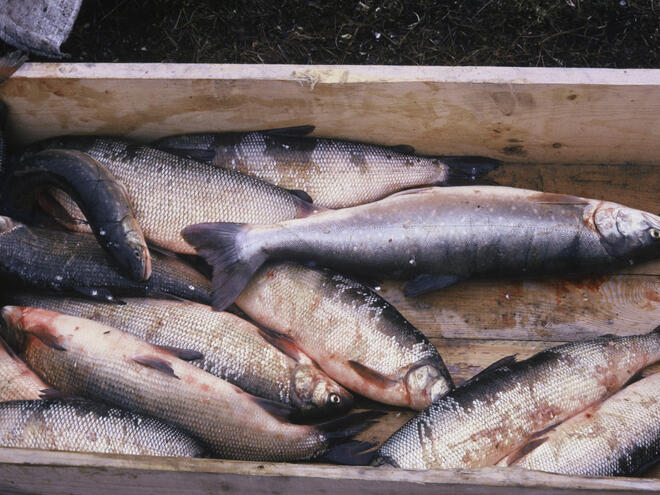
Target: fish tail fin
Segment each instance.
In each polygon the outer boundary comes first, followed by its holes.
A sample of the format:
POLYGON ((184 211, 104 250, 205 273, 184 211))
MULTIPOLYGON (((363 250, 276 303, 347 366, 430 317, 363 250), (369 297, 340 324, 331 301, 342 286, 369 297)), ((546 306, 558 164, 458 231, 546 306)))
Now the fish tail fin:
POLYGON ((660 334, 660 325, 655 328, 655 329, 650 332, 652 334, 660 334))
POLYGON ((242 241, 249 227, 245 224, 220 222, 218 223, 203 223, 191 225, 183 229, 181 233, 184 239, 196 249, 197 253, 201 256, 213 267, 212 286, 212 300, 214 309, 223 310, 233 303, 248 283, 254 274, 268 257, 257 245, 251 252, 246 252, 242 247, 242 241))
POLYGON ((373 443, 351 440, 354 436, 374 424, 376 419, 384 415, 382 411, 364 411, 354 413, 316 425, 315 426, 322 434, 327 443, 327 449, 322 455, 320 459, 338 464, 353 465, 367 465, 371 460, 375 452, 373 443))
POLYGON ((436 185, 453 186, 475 184, 496 184, 493 180, 486 177, 489 173, 498 168, 501 163, 497 160, 478 156, 458 156, 444 157, 438 159, 448 167, 448 173, 444 179, 436 185))
POLYGON ((23 65, 27 61, 28 57, 24 52, 18 51, 14 51, 0 58, 0 83, 7 79, 23 65))

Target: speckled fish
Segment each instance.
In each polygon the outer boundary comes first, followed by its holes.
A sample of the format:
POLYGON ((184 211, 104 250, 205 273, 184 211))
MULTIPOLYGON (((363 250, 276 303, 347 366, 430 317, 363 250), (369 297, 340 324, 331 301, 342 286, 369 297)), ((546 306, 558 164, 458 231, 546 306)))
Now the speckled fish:
POLYGON ((330 376, 351 390, 379 402, 421 410, 453 388, 453 383, 441 357, 427 338, 411 324, 390 304, 370 289, 339 274, 289 263, 281 263, 263 267, 237 300, 237 304, 251 319, 263 326, 262 332, 269 341, 285 350, 292 345, 303 350, 330 376))
POLYGON ((306 355, 295 349, 287 355, 266 342, 254 325, 230 313, 213 311, 209 306, 193 303, 147 299, 123 299, 127 304, 119 306, 68 298, 19 293, 6 296, 6 300, 15 305, 37 307, 93 320, 129 333, 148 342, 171 350, 191 363, 237 386, 248 393, 296 407, 304 416, 319 416, 337 414, 349 410, 353 403, 352 395, 321 371, 306 355))
POLYGON ((152 260, 152 275, 148 281, 139 282, 128 279, 117 272, 91 234, 67 232, 38 227, 29 227, 8 217, 0 217, 0 274, 6 283, 47 290, 75 292, 95 299, 108 300, 124 295, 183 298, 206 304, 210 303, 209 282, 200 273, 174 257, 153 253, 152 260))
MULTIPOLYGON (((354 414, 316 425, 298 425, 287 422, 285 418, 292 412, 290 407, 245 393, 237 387, 178 358, 173 354, 119 330, 93 321, 41 309, 7 306, 1 311, 6 324, 6 339, 20 354, 33 370, 60 391, 89 398, 164 420, 199 438, 207 444, 215 455, 235 459, 270 461, 285 461, 311 459, 332 453, 334 444, 348 461, 361 457, 340 444, 369 424, 365 419, 373 417, 370 412, 354 414)), ((361 451, 363 446, 351 444, 361 451)))
POLYGON ((156 419, 91 401, 82 399, 66 399, 64 400, 22 400, 0 403, 0 447, 39 449, 59 451, 90 452, 98 453, 188 457, 198 457, 203 455, 205 451, 201 443, 168 424, 156 419))
POLYGON ((29 223, 35 216, 34 210, 48 187, 57 187, 68 194, 82 210, 98 242, 118 268, 127 276, 134 280, 147 280, 151 274, 151 259, 141 228, 135 217, 124 187, 107 170, 87 154, 73 150, 46 150, 41 152, 27 155, 12 167, 11 172, 3 184, 3 211, 12 217, 29 223))
POLYGON ((330 208, 344 208, 374 201, 401 190, 418 186, 431 185, 448 186, 473 183, 497 167, 498 161, 479 157, 438 157, 416 156, 412 147, 404 145, 388 147, 355 142, 304 136, 314 131, 314 126, 300 126, 265 131, 191 134, 166 137, 156 141, 153 145, 168 152, 177 153, 260 178, 272 184, 288 189, 303 190, 313 198, 315 205, 330 208))
POLYGON ((406 469, 431 469, 474 468, 492 465, 521 447, 535 434, 572 416, 617 391, 638 371, 660 359, 660 334, 658 330, 645 335, 618 337, 606 337, 562 345, 543 351, 524 361, 516 362, 514 356, 502 360, 440 399, 406 423, 380 446, 374 461, 375 466, 385 464, 406 469))
POLYGON ((444 287, 473 276, 514 276, 564 273, 574 271, 589 272, 611 264, 629 262, 660 256, 660 217, 610 202, 511 188, 491 186, 450 188, 428 188, 401 192, 374 203, 341 210, 326 211, 301 219, 286 221, 271 225, 253 225, 229 223, 206 223, 187 227, 182 234, 214 268, 213 287, 214 307, 221 310, 234 301, 257 269, 267 260, 286 259, 312 261, 347 272, 365 273, 371 276, 412 279, 406 286, 406 295, 413 296, 444 287))
POLYGON ((624 476, 635 475, 660 459, 660 381, 660 373, 656 373, 631 385, 604 401, 569 419, 554 429, 536 438, 503 464, 556 473, 594 476, 624 476))
POLYGON ((20 360, 1 338, 0 340, 0 402, 15 400, 23 400, 40 399, 44 390, 46 390, 50 388, 20 360))
MULTIPOLYGON (((78 150, 88 154, 106 168, 119 181, 124 184, 145 237, 152 243, 175 252, 194 254, 194 250, 182 239, 180 232, 185 226, 194 223, 217 220, 245 222, 274 222, 308 215, 314 208, 306 194, 287 191, 255 178, 230 170, 223 169, 191 159, 174 155, 146 146, 115 139, 90 136, 65 136, 49 139, 31 146, 27 153, 50 148, 78 150)), ((55 192, 54 196, 74 217, 80 218, 72 202, 60 192, 55 192)))

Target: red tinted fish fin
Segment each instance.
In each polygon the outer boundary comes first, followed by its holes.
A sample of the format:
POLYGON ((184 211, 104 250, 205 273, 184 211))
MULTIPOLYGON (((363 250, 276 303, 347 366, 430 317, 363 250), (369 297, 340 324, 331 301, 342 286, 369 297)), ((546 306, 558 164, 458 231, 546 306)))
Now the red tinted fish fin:
POLYGON ((406 154, 413 154, 415 153, 415 149, 413 146, 404 144, 401 144, 397 145, 389 146, 388 148, 393 151, 397 153, 406 154))
POLYGON ((398 385, 398 381, 391 379, 372 369, 356 361, 348 360, 347 362, 350 367, 365 380, 369 382, 374 383, 383 388, 389 388, 398 385))
POLYGON ((141 355, 131 357, 133 361, 139 364, 156 370, 166 375, 178 379, 180 378, 175 374, 173 369, 170 363, 161 358, 157 356, 141 355))
POLYGON ((157 347, 165 351, 169 352, 180 359, 187 361, 202 359, 205 357, 201 352, 195 350, 175 347, 173 346, 161 345, 157 345, 157 347))
POLYGON ((539 437, 528 442, 521 448, 515 451, 506 457, 506 464, 509 466, 522 459, 526 455, 547 441, 549 437, 539 437))
POLYGON ((503 368, 513 365, 516 361, 517 354, 507 356, 496 361, 480 372, 461 384, 460 387, 464 387, 482 379, 497 370, 503 368))
POLYGON ((461 277, 454 275, 421 274, 411 281, 406 283, 403 290, 406 297, 417 297, 432 291, 439 290, 453 285, 460 281, 461 277))
POLYGON ((295 137, 301 137, 306 136, 310 134, 315 130, 315 126, 311 125, 303 125, 299 126, 294 126, 279 128, 264 130, 260 131, 262 134, 284 136, 295 137))
POLYGON ((289 422, 295 415, 296 411, 293 407, 284 404, 260 397, 255 396, 251 396, 252 401, 261 408, 276 419, 289 422))
POLYGON ((267 328, 259 326, 258 329, 260 334, 265 340, 285 354, 298 362, 305 357, 292 339, 287 336, 267 328))
POLYGON ((76 398, 76 396, 57 390, 50 388, 46 389, 41 389, 39 397, 43 400, 65 399, 69 399, 76 398))
POLYGON ((585 205, 589 204, 589 201, 583 198, 569 195, 543 192, 540 192, 530 197, 530 198, 535 204, 554 205, 562 206, 569 205, 585 205))
POLYGON ((36 331, 30 331, 28 332, 44 344, 49 347, 56 350, 61 351, 65 351, 68 349, 58 341, 60 340, 57 337, 57 336, 50 333, 44 332, 38 330, 36 331))
POLYGON ((313 200, 311 196, 306 192, 302 190, 296 189, 287 189, 287 191, 302 200, 309 203, 313 203, 313 200))

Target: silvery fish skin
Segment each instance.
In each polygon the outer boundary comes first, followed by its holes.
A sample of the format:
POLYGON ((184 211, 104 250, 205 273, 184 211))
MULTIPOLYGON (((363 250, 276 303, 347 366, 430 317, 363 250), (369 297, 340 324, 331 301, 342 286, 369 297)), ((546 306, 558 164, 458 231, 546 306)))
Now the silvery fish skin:
POLYGON ((315 130, 312 125, 266 131, 192 134, 165 137, 152 144, 163 150, 188 156, 259 178, 286 189, 303 190, 313 198, 315 205, 328 208, 343 208, 374 201, 401 190, 417 186, 432 185, 458 185, 477 181, 478 177, 496 168, 497 161, 476 157, 435 157, 415 156, 412 148, 408 146, 387 147, 355 142, 304 136, 315 130))
POLYGON ((202 456, 205 451, 201 443, 170 425, 156 419, 84 399, 66 399, 64 400, 22 400, 0 403, 0 446, 2 447, 113 454, 194 457, 202 456))
POLYGON ((286 404, 299 409, 302 414, 308 416, 319 416, 341 413, 351 408, 353 401, 351 394, 327 376, 305 355, 298 353, 298 361, 278 350, 263 339, 254 325, 230 313, 213 311, 211 307, 194 303, 164 300, 124 298, 125 305, 112 305, 68 298, 20 293, 7 296, 7 300, 15 305, 36 307, 96 321, 129 333, 152 344, 199 352, 203 356, 188 361, 196 366, 237 386, 248 393, 286 404))
POLYGON ((1 338, 0 340, 0 402, 16 400, 36 400, 41 398, 41 392, 50 388, 19 359, 1 338))
POLYGON ((289 263, 279 263, 263 267, 237 300, 237 305, 252 319, 270 330, 263 330, 267 338, 276 345, 285 347, 292 341, 313 359, 330 376, 351 390, 380 402, 422 410, 455 386, 440 355, 428 339, 412 325, 392 306, 370 289, 339 274, 289 263))
POLYGON ((313 261, 339 270, 383 277, 414 279, 406 287, 406 295, 413 296, 438 289, 472 276, 504 276, 593 271, 614 263, 630 262, 660 256, 660 217, 610 202, 498 186, 429 188, 402 192, 374 203, 341 210, 325 211, 305 218, 281 222, 273 225, 201 224, 187 227, 181 234, 214 266, 214 307, 222 309, 235 300, 259 266, 268 259, 289 259, 313 261))
MULTIPOLYGON (((625 476, 637 474, 650 464, 660 459, 660 400, 658 396, 660 389, 660 373, 656 373, 625 388, 603 402, 573 417, 547 433, 535 439, 519 453, 513 465, 530 469, 556 473, 595 476, 625 476)), ((512 464, 509 459, 505 464, 512 464)))
POLYGON ((124 277, 115 270, 92 235, 83 233, 74 233, 37 227, 29 227, 8 217, 0 217, 0 272, 6 281, 28 287, 57 291, 72 291, 96 299, 111 300, 124 295, 182 298, 202 303, 210 303, 209 282, 201 274, 178 259, 157 253, 152 254, 152 275, 148 281, 137 282, 124 277))
MULTIPOLYGON (((216 220, 247 222, 275 222, 307 215, 315 209, 311 204, 287 191, 255 178, 190 159, 170 154, 150 147, 116 139, 87 136, 63 136, 32 145, 26 153, 50 148, 79 150, 93 157, 121 182, 125 187, 145 236, 152 243, 175 252, 194 254, 194 250, 182 239, 180 232, 184 227, 193 223, 216 220)), ((76 210, 62 193, 54 193, 55 197, 71 212, 76 210)))
POLYGON ((292 412, 290 407, 248 394, 237 387, 178 358, 173 354, 121 331, 93 321, 41 309, 7 306, 1 311, 6 324, 2 330, 7 341, 20 352, 25 361, 38 374, 62 392, 81 396, 161 419, 202 440, 215 455, 226 458, 249 460, 280 461, 312 459, 328 453, 335 444, 343 442, 368 425, 364 420, 373 416, 368 413, 357 413, 316 425, 295 425, 283 419, 292 412))
POLYGON ((410 420, 381 445, 374 461, 375 466, 385 464, 406 469, 431 469, 472 468, 493 465, 525 444, 537 433, 572 416, 617 391, 639 370, 660 359, 660 334, 656 331, 645 335, 621 337, 606 337, 558 346, 541 352, 526 360, 517 363, 513 357, 508 358, 452 391, 410 420))

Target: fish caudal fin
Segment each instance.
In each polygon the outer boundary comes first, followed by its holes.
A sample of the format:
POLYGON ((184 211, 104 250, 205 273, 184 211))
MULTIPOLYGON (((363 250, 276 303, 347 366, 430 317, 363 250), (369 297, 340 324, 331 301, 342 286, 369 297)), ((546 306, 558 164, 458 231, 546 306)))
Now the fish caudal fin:
POLYGON ((268 257, 257 248, 255 252, 245 254, 241 248, 242 237, 247 228, 246 224, 219 222, 221 223, 202 223, 189 226, 181 231, 183 238, 196 249, 197 253, 201 256, 213 267, 212 288, 212 299, 214 310, 223 310, 233 303, 248 283, 253 275, 268 257))
POLYGON ((340 464, 351 465, 367 465, 371 460, 375 452, 371 443, 355 441, 351 441, 352 437, 374 424, 376 419, 383 416, 384 412, 372 410, 352 413, 342 417, 319 424, 315 426, 323 435, 328 443, 328 448, 320 459, 340 464))
POLYGON ((437 185, 451 186, 475 184, 494 184, 495 182, 486 177, 489 173, 498 168, 500 164, 499 160, 476 156, 453 156, 451 157, 439 157, 440 161, 448 166, 448 174, 441 184, 437 185))

